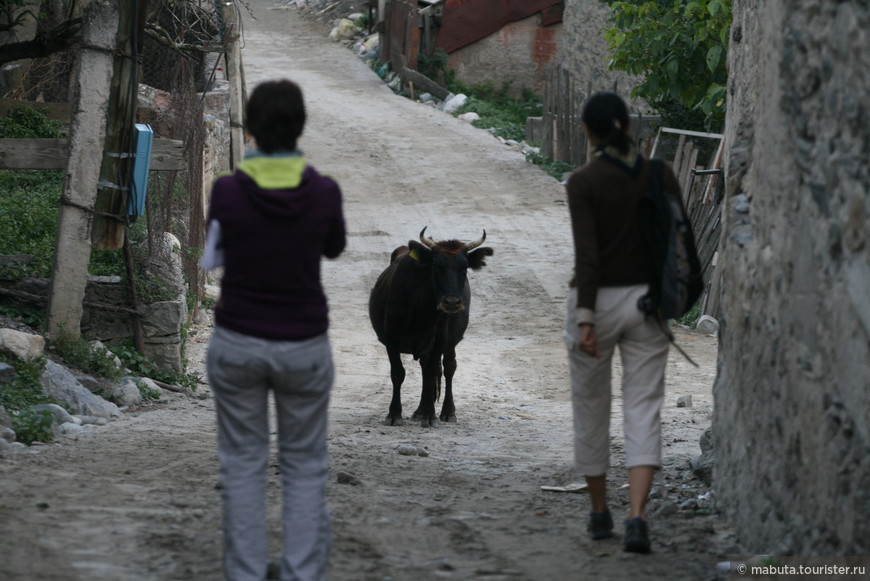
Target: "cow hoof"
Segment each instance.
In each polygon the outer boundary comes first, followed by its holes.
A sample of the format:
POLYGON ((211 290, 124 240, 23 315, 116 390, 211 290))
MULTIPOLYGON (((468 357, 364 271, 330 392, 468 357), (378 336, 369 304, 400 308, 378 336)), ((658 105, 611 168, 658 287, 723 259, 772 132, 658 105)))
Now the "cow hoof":
POLYGON ((456 423, 457 419, 455 415, 451 415, 447 416, 445 415, 441 415, 439 419, 443 422, 450 423, 456 423))
POLYGON ((403 419, 400 417, 393 417, 388 415, 384 420, 383 425, 388 426, 403 426, 403 419))
POLYGON ((421 427, 426 428, 435 428, 439 427, 440 423, 439 419, 431 418, 433 419, 422 418, 421 421, 421 427))

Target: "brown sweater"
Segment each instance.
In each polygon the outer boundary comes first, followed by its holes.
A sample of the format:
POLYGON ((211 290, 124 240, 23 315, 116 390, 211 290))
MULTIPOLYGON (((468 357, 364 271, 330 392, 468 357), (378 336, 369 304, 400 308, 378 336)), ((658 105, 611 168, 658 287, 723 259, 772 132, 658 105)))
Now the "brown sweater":
MULTIPOLYGON (((600 155, 574 172, 567 183, 567 195, 572 225, 575 253, 575 272, 570 286, 578 288, 578 308, 594 311, 598 287, 627 286, 649 283, 651 274, 646 250, 642 241, 638 221, 639 203, 649 183, 649 161, 639 156, 631 167, 624 162, 606 154, 600 155)), ((665 164, 663 183, 665 189, 681 195, 679 185, 669 165, 665 164)), ((587 317, 581 317, 581 322, 595 322, 587 317)))

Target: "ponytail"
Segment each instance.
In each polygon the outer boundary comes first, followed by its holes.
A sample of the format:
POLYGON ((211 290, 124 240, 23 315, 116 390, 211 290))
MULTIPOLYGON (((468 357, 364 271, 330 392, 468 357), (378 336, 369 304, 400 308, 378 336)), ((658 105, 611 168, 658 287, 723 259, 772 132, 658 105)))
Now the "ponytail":
POLYGON ((628 132, 630 122, 626 105, 620 96, 611 92, 599 92, 588 99, 583 109, 582 120, 589 130, 601 139, 604 147, 612 146, 622 154, 627 154, 632 146, 633 142, 628 132))

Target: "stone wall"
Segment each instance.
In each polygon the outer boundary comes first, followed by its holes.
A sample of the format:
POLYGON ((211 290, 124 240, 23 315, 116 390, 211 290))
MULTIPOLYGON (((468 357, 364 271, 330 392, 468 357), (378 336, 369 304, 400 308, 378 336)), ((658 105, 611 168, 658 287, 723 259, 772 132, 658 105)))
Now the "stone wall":
MULTIPOLYGON (((183 372, 185 368, 183 357, 183 329, 189 320, 186 297, 186 288, 181 265, 181 245, 175 236, 165 233, 162 239, 157 239, 154 257, 144 266, 149 274, 160 280, 168 295, 175 299, 153 302, 143 305, 144 313, 140 320, 146 356, 150 358, 164 371, 183 372)), ((86 289, 84 309, 81 324, 82 336, 89 340, 99 340, 107 344, 122 343, 134 335, 133 320, 129 315, 95 305, 112 305, 129 308, 129 297, 126 286, 117 281, 101 281, 92 277, 86 289)))
POLYGON ((572 74, 579 86, 585 92, 589 87, 592 93, 604 90, 615 90, 625 98, 634 112, 645 113, 652 112, 643 100, 630 99, 629 95, 632 88, 639 84, 639 80, 623 72, 608 70, 608 63, 611 57, 604 34, 610 24, 609 20, 610 8, 599 0, 566 0, 563 16, 563 32, 561 40, 561 66, 572 74))
POLYGON ((723 324, 715 398, 714 436, 717 460, 713 480, 720 509, 735 528, 744 547, 755 553, 793 553, 803 555, 870 555, 870 191, 870 101, 870 5, 863 1, 819 2, 815 0, 734 0, 726 140, 726 199, 719 263, 723 269, 723 324))

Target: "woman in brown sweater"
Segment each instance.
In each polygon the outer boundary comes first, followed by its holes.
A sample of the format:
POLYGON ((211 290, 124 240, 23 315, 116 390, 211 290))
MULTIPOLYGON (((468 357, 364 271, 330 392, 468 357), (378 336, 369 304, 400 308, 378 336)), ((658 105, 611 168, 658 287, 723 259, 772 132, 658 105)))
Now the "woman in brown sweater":
MULTIPOLYGON (((629 472, 630 508, 625 524, 624 550, 643 553, 651 551, 646 519, 646 502, 655 471, 661 467, 660 410, 664 395, 664 378, 669 342, 656 320, 644 317, 636 302, 647 291, 651 278, 649 258, 640 234, 638 206, 649 183, 649 162, 637 152, 628 133, 629 117, 625 102, 614 93, 597 93, 586 102, 581 120, 596 157, 572 174, 566 186, 575 248, 575 272, 568 298, 565 333, 569 356, 574 418, 576 468, 588 483, 592 505, 587 531, 594 540, 612 537, 613 522, 606 501, 606 471, 610 464, 609 451, 612 357, 618 344, 623 368, 622 388, 626 463, 629 472)), ((669 166, 664 169, 664 188, 679 193, 679 185, 669 166)))

